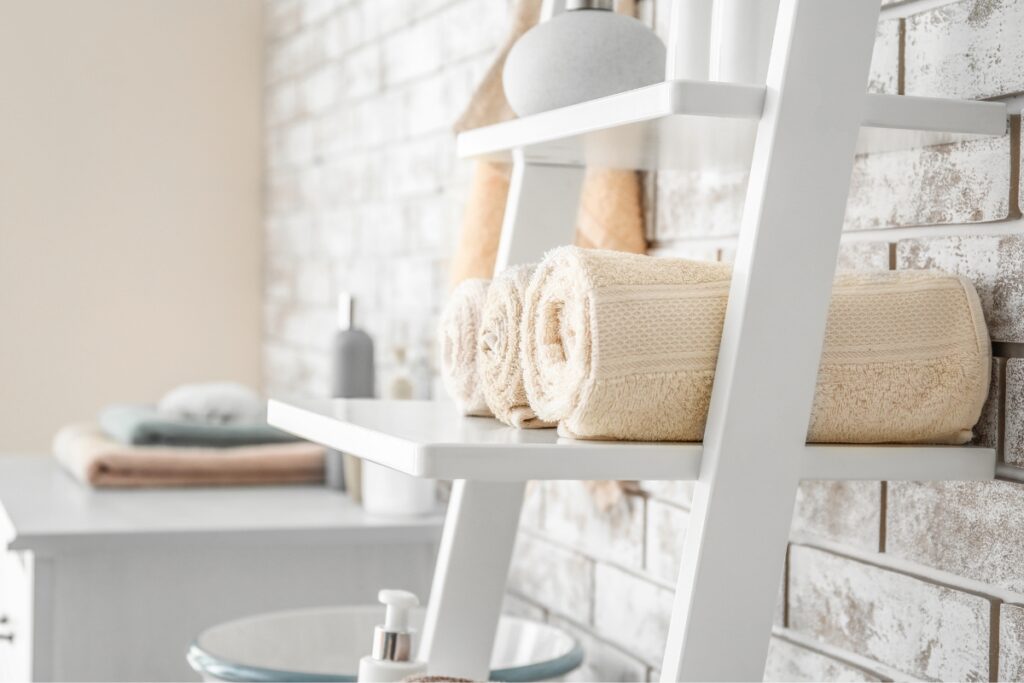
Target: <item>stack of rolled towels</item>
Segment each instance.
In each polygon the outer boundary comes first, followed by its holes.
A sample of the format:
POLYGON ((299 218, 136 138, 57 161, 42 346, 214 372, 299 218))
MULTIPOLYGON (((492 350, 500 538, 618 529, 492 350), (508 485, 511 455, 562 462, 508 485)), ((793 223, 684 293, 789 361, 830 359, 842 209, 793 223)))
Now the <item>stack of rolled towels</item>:
POLYGON ((324 475, 324 448, 272 428, 266 423, 264 401, 253 390, 235 383, 216 382, 182 386, 170 392, 156 404, 115 404, 102 410, 96 422, 71 424, 59 430, 54 440, 54 454, 65 469, 82 482, 97 487, 201 486, 220 485, 301 484, 321 482, 324 475))
MULTIPOLYGON (((490 415, 518 429, 557 426, 561 435, 572 438, 653 441, 699 441, 703 438, 732 272, 727 264, 566 247, 552 251, 538 265, 507 268, 492 281, 468 280, 455 288, 442 317, 442 375, 447 388, 465 415, 490 415)), ((988 392, 991 349, 977 293, 967 279, 933 271, 842 273, 835 280, 807 441, 827 443, 915 443, 962 444, 970 440, 988 392)))

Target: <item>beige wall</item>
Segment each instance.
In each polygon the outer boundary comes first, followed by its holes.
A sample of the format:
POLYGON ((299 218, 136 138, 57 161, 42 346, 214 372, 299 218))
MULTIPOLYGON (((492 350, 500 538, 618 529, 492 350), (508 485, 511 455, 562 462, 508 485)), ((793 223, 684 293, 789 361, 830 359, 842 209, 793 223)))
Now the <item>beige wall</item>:
POLYGON ((177 382, 222 378, 258 383, 260 366, 262 95, 262 2, 249 0, 0 0, 0 452, 46 452, 55 428, 70 420, 89 419, 106 401, 154 399, 177 382))

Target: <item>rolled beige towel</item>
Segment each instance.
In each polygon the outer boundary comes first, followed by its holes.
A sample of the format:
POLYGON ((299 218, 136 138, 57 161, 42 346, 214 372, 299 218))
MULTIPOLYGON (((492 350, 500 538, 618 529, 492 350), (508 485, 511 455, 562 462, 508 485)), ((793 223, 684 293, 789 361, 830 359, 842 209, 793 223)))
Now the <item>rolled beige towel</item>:
POLYGON ((520 347, 520 332, 526 288, 536 264, 532 264, 507 268, 493 280, 488 290, 480 324, 477 357, 477 366, 486 404, 498 420, 521 429, 554 427, 555 423, 539 420, 529 405, 523 381, 520 347))
POLYGON ((441 350, 441 375, 446 390, 464 415, 475 416, 492 416, 486 404, 477 367, 477 341, 481 317, 490 281, 484 279, 474 278, 462 281, 451 293, 441 317, 440 326, 441 350))
MULTIPOLYGON (((560 433, 576 438, 698 442, 703 436, 731 274, 729 265, 566 247, 551 252, 538 267, 528 287, 524 323, 524 380, 530 403, 540 418, 559 422, 560 433)), ((987 395, 991 351, 978 297, 969 280, 929 271, 862 274, 840 274, 835 283, 807 441, 833 443, 966 443, 987 395)))

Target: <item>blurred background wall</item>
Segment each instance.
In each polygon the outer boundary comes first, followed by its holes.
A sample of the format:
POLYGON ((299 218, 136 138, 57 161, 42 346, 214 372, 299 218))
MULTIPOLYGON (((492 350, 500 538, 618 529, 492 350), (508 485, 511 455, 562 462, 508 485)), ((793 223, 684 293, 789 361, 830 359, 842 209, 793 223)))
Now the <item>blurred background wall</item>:
POLYGON ((0 449, 47 452, 53 432, 64 422, 89 417, 104 403, 116 400, 151 400, 181 381, 224 378, 256 384, 260 378, 262 259, 262 3, 246 0, 32 0, 0 0, 0 340, 0 449))

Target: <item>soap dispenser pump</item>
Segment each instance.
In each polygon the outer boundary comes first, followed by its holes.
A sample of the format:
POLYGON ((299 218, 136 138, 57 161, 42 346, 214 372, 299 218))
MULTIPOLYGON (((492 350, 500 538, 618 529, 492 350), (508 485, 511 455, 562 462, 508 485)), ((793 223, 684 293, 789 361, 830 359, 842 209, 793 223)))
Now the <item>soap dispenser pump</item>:
POLYGON ((409 625, 409 610, 419 605, 419 601, 416 595, 406 590, 385 590, 379 591, 378 600, 386 606, 385 624, 375 627, 373 639, 372 654, 361 658, 358 673, 358 682, 363 683, 385 683, 399 681, 409 676, 425 673, 427 667, 426 663, 411 660, 412 653, 411 632, 409 625))

